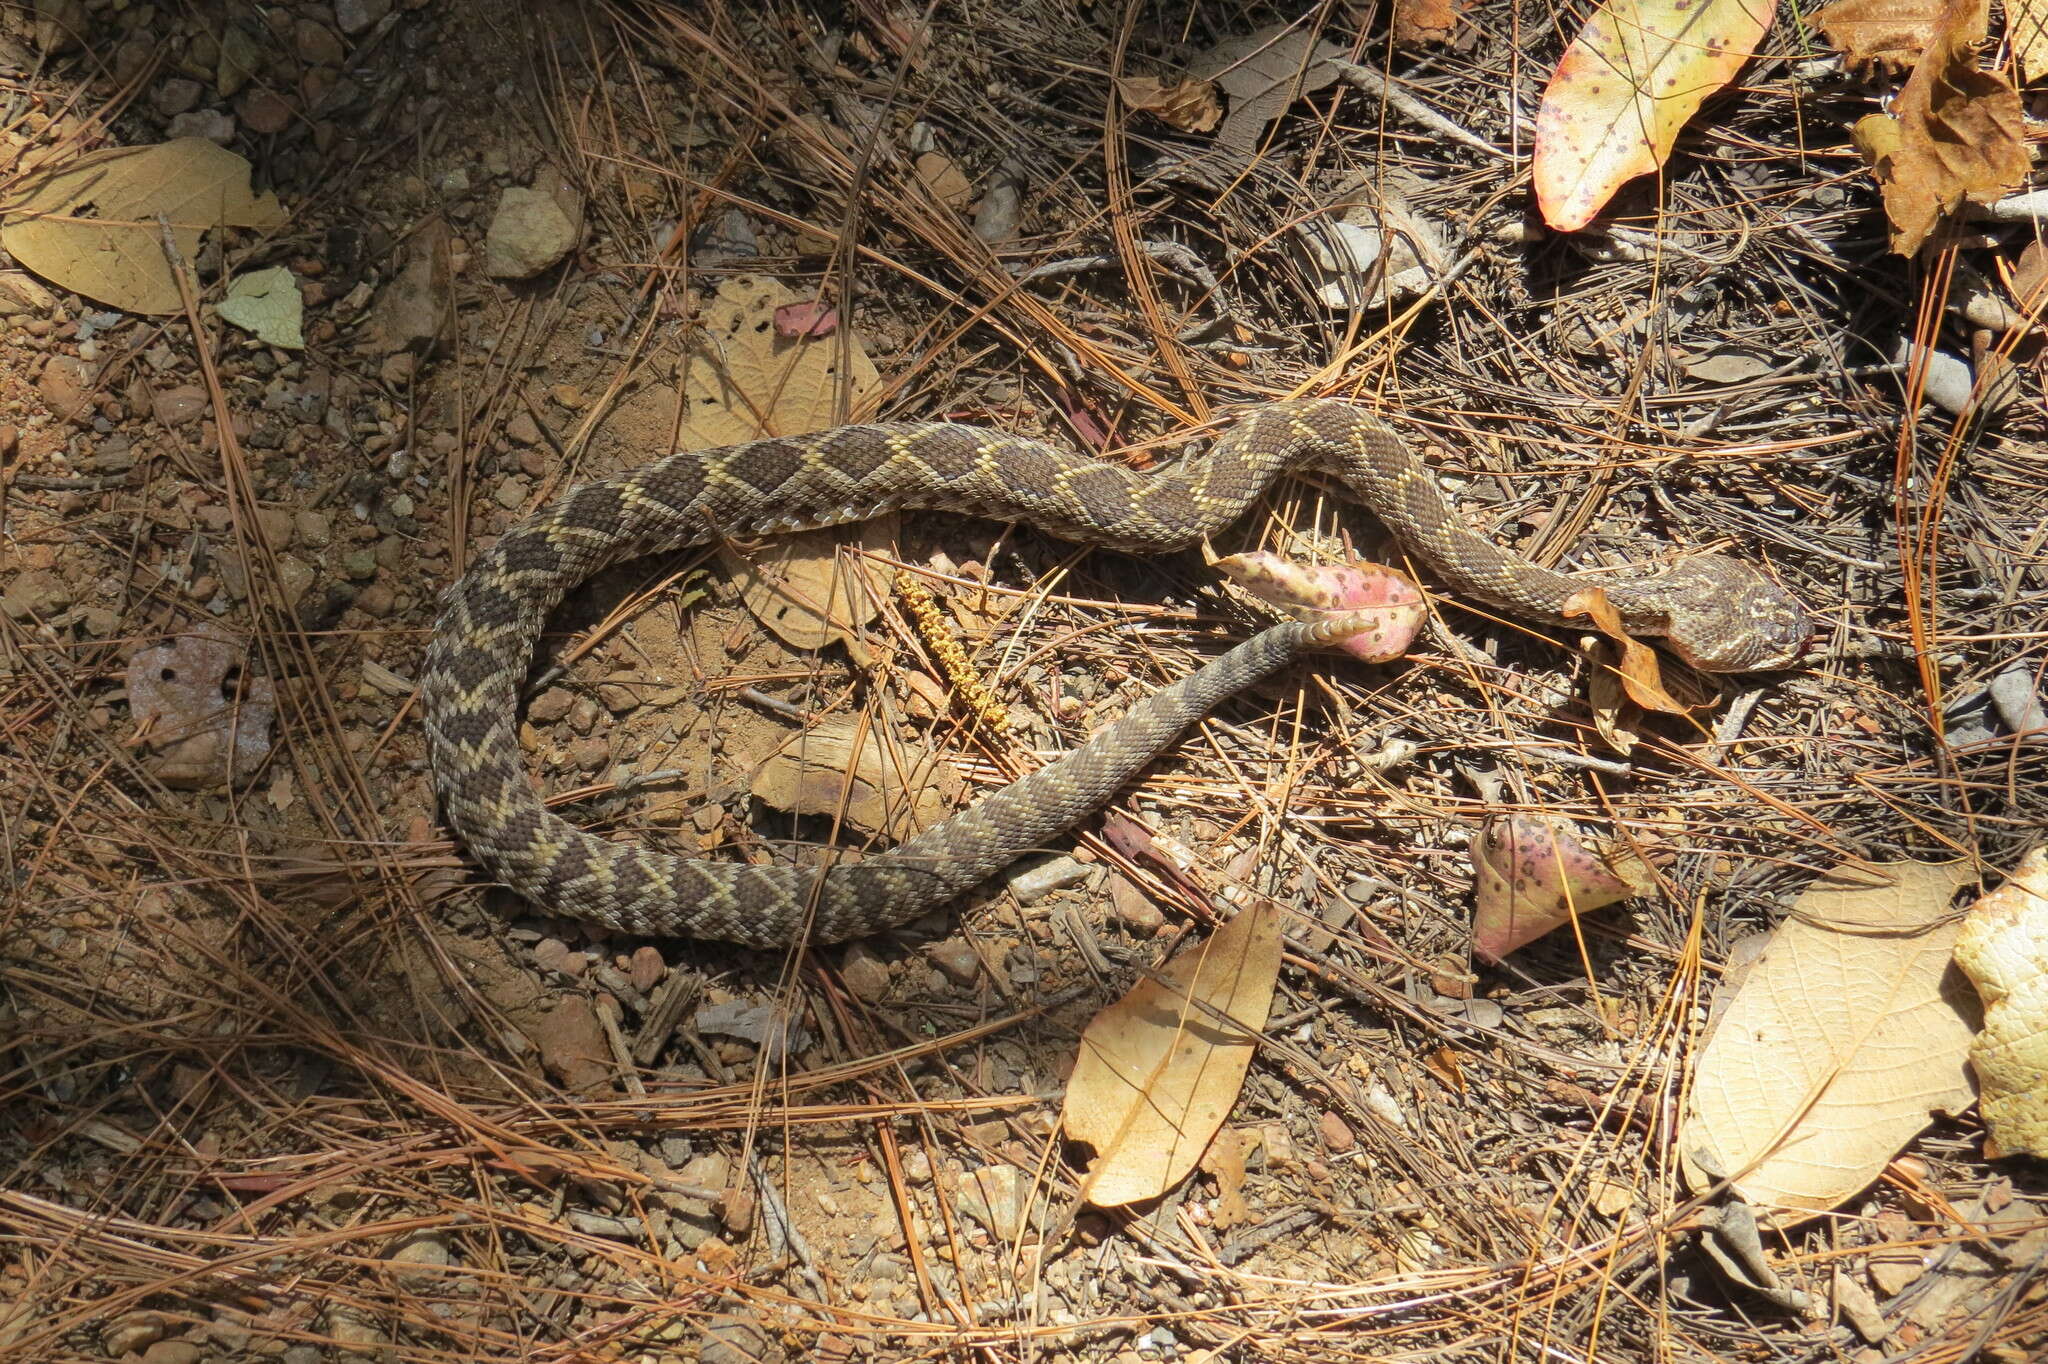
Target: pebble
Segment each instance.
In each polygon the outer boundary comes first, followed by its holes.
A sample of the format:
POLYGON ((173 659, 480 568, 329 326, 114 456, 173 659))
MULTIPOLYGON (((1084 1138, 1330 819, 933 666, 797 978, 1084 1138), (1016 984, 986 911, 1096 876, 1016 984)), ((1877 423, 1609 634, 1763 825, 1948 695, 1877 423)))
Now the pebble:
POLYGON ((551 195, 536 189, 513 187, 503 191, 486 235, 485 268, 491 278, 530 279, 563 260, 575 246, 579 228, 551 195))
POLYGON ((412 1235, 391 1251, 388 1258, 396 1266, 405 1266, 411 1268, 396 1268, 393 1272, 399 1279, 440 1279, 440 1275, 420 1271, 447 1267, 454 1263, 454 1258, 441 1234, 437 1232, 423 1231, 412 1235))
POLYGON ((215 76, 215 88, 223 98, 231 97, 241 90, 264 65, 263 55, 254 37, 240 25, 228 24, 222 33, 215 76))
POLYGON ((0 424, 0 461, 11 460, 19 449, 19 429, 11 424, 0 424))
POLYGON ((91 387, 95 375, 92 367, 75 357, 55 356, 46 364, 38 381, 38 388, 53 415, 65 421, 82 422, 91 416, 91 387))
POLYGON ((501 480, 494 491, 495 499, 501 507, 511 511, 517 511, 523 506, 530 492, 530 485, 523 475, 513 475, 501 480))
POLYGON ((634 952, 629 960, 627 970, 628 978, 634 988, 644 994, 653 989, 666 975, 667 965, 660 951, 650 945, 643 945, 634 952))
POLYGON ((280 96, 266 89, 256 88, 249 91, 237 104, 237 111, 242 123, 252 132, 262 135, 272 135, 284 131, 293 121, 294 112, 290 104, 280 96))
POLYGON ((157 391, 151 399, 152 412, 158 422, 167 428, 185 425, 198 421, 209 409, 209 400, 205 390, 195 385, 182 385, 157 391))
POLYGON ((309 19, 301 18, 295 26, 294 41, 300 60, 311 66, 338 67, 345 58, 346 50, 339 36, 324 25, 309 19))
POLYGON ((391 588, 380 583, 372 582, 357 595, 353 604, 371 617, 380 619, 390 614, 395 605, 395 594, 391 588))
POLYGON ((367 581, 375 577, 377 572, 377 562, 374 550, 363 549, 349 553, 344 562, 344 570, 349 578, 356 581, 367 581))
POLYGON ((158 111, 167 117, 182 115, 196 107, 203 90, 197 81, 175 77, 160 81, 155 88, 153 98, 158 111))
POLYGON ((1091 876, 1092 868, 1070 856, 1062 855, 1027 864, 1008 878, 1009 888, 1020 904, 1033 904, 1056 890, 1078 884, 1091 876))
POLYGON ((105 1327, 101 1334, 101 1344, 108 1355, 117 1358, 128 1353, 139 1353, 163 1339, 166 1334, 166 1322, 160 1313, 145 1311, 130 1314, 105 1327))
POLYGON ((981 959, 971 945, 963 940, 955 938, 929 946, 926 950, 927 957, 949 981, 958 986, 971 986, 981 973, 981 959))
POLYGON ((71 585, 57 574, 46 570, 33 570, 17 575, 0 596, 0 610, 12 619, 46 618, 59 612, 71 605, 74 598, 71 585))
POLYGON ((1340 1154, 1352 1150, 1356 1145, 1356 1139, 1350 1128, 1335 1111, 1324 1111, 1319 1122, 1319 1130, 1325 1148, 1333 1154, 1340 1154))
POLYGON ((1110 878, 1110 907, 1115 918, 1133 937, 1148 938, 1155 935, 1164 926, 1165 918, 1162 911, 1141 888, 1119 873, 1110 878))
POLYGON ((871 1003, 880 1001, 886 994, 891 974, 888 965, 865 944, 855 943, 847 948, 842 957, 841 976, 849 991, 857 998, 871 1003))
POLYGON ((535 723, 550 724, 561 721, 569 712, 576 698, 570 691, 559 687, 551 687, 532 702, 528 710, 529 720, 535 723))
POLYGON ((335 20, 342 33, 350 37, 358 37, 381 21, 390 13, 392 6, 391 0, 336 0, 334 7, 335 20))
POLYGON ((298 512, 293 519, 294 534, 300 543, 310 548, 324 548, 331 542, 332 534, 331 521, 325 513, 309 510, 298 512))
POLYGON ((529 413, 522 411, 514 414, 505 424, 505 434, 508 439, 521 446, 530 446, 540 441, 543 435, 537 423, 529 413))
POLYGON ((237 130, 236 120, 221 110, 207 109, 178 115, 170 121, 167 127, 167 136, 172 139, 191 137, 200 138, 224 147, 233 141, 237 130))

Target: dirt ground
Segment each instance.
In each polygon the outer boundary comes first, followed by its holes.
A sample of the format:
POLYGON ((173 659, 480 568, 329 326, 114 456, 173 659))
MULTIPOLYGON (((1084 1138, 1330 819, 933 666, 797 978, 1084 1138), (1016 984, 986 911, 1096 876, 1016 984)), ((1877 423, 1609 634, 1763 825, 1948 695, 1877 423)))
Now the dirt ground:
MULTIPOLYGON (((1631 188, 1610 229, 1564 238, 1535 226, 1522 161, 1533 103, 1576 18, 1519 0, 1476 4, 1450 44, 1394 51, 1372 6, 1323 5, 1312 23, 1401 100, 1340 80, 1213 136, 1111 105, 1112 73, 1171 77, 1293 11, 1264 5, 488 5, 469 0, 193 5, 67 0, 0 14, 8 193, 88 153, 198 136, 244 157, 279 223, 211 233, 193 256, 194 299, 123 310, 0 260, 0 868, 0 1354, 19 1360, 891 1359, 2028 1360, 2048 1346, 2046 1186, 2031 1162, 1993 1159, 1975 1113, 1941 1115, 1864 1195, 1762 1245, 1775 1290, 1716 1262, 1673 1133, 1721 972, 1822 870, 1850 857, 2011 863, 2048 817, 2039 714, 2048 468, 2039 363, 2021 347, 2009 403, 1965 418, 1908 401, 1897 347, 1915 328, 1965 353, 1972 324, 1887 249, 1879 199, 1841 133, 1883 89, 1779 43, 1684 141, 1663 190, 1631 188), (1633 751, 1605 742, 1580 639, 1445 600, 1406 659, 1298 667, 1232 701, 1079 832, 945 910, 863 942, 779 954, 613 935, 491 889, 438 823, 414 686, 441 590, 497 536, 569 487, 674 449, 872 417, 995 425, 1149 468, 1197 447, 1233 411, 1301 390, 1373 403, 1424 449, 1472 525, 1547 562, 1595 570, 1701 548, 1765 563, 1820 623, 1817 649, 1794 671, 1724 681, 1714 710, 1640 719, 1633 751), (1204 1168, 1161 1197, 1106 1211, 1080 1197, 1087 1158, 1057 1127, 1082 1028, 1177 947, 1248 904, 1279 907, 1287 949, 1265 1039, 1204 1168), (1655 851, 1659 890, 1490 965, 1472 953, 1470 844, 1491 811, 1567 814, 1655 851), (1419 257, 1424 294, 1334 273, 1303 224, 1363 204, 1419 257), (231 277, 288 269, 304 345, 269 344, 222 314, 231 277), (802 349, 809 369, 747 370, 802 349)), ((1081 739, 1264 623, 1194 552, 1146 561, 954 516, 907 512, 864 528, 634 561, 580 588, 549 626, 520 733, 541 791, 579 826, 684 852, 757 861, 884 844, 1081 739), (880 767, 799 799, 778 753, 841 752, 857 728, 880 767)), ((1284 480, 1215 550, 1400 551, 1330 478, 1284 480)), ((2031 225, 1968 242, 1972 270, 2012 254, 2031 225)))

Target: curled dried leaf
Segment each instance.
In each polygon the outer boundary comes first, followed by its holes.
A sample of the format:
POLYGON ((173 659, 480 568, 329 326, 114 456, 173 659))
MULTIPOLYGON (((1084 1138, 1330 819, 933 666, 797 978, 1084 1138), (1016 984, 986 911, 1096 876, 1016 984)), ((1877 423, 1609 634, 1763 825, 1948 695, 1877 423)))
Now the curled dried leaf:
POLYGON ((1117 90, 1124 102, 1132 108, 1152 114, 1170 126, 1185 132, 1206 132, 1215 127, 1222 117, 1222 109, 1214 82, 1187 77, 1169 83, 1154 76, 1118 77, 1117 90))
POLYGON ((2010 880, 1974 903, 1959 932, 1954 951, 1956 963, 1975 985, 1985 1007, 1984 1026, 1970 1044, 1970 1060, 1981 1085, 1980 1108, 2000 1153, 2048 1156, 2048 844, 2026 853, 2010 880))
POLYGON ((1471 854, 1475 875, 1474 953, 1485 961, 1497 961, 1578 915, 1648 893, 1656 883, 1650 867, 1631 846, 1599 847, 1568 820, 1530 813, 1511 813, 1491 819, 1473 842, 1471 854))

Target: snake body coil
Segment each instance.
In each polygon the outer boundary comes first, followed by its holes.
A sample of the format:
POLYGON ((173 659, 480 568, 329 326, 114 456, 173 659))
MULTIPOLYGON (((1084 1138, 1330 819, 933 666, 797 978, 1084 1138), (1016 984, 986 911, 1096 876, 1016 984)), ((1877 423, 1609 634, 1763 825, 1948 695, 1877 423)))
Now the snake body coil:
MULTIPOLYGON (((1325 628, 1292 622, 1272 627, 1151 697, 1078 749, 883 854, 836 867, 753 866, 682 859, 586 835, 546 810, 523 770, 517 734, 518 691, 545 617, 577 583, 621 560, 702 543, 862 520, 894 508, 940 509, 1029 524, 1080 543, 1154 554, 1183 548, 1232 522, 1282 472, 1317 465, 1338 473, 1448 588, 1527 619, 1551 623, 1584 581, 1545 569, 1467 530, 1408 447, 1380 420, 1337 401, 1274 404, 1249 413, 1203 457, 1149 476, 997 431, 952 424, 863 425, 671 456, 629 473, 581 486, 501 537, 449 590, 422 672, 422 700, 436 787, 453 830, 496 878, 546 910, 633 934, 714 938, 763 947, 850 938, 916 918, 1072 826, 1214 706, 1327 638, 1325 628)), ((1736 672, 1789 665, 1803 652, 1811 632, 1802 609, 1762 572, 1733 559, 1702 555, 1648 575, 1601 583, 1633 632, 1659 636, 1700 668, 1736 672)))

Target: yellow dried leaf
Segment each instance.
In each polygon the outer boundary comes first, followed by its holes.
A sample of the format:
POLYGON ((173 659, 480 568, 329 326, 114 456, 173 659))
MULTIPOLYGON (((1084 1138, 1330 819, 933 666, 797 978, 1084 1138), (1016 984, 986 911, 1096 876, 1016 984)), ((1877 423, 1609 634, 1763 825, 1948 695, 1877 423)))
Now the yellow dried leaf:
POLYGON ((1804 892, 1748 972, 1699 1057, 1679 1144, 1688 1179, 1699 1190, 1726 1174, 1740 1195, 1781 1227, 1842 1204, 1865 1188, 1938 1111, 1958 1111, 1973 1098, 1966 1062, 1972 1028, 1971 1003, 1945 981, 1960 922, 1949 907, 1955 891, 1976 878, 1969 863, 1842 865, 1804 892))
POLYGON ((1149 113, 1176 129, 1189 132, 1206 132, 1215 127, 1222 117, 1222 109, 1214 82, 1185 77, 1171 83, 1149 76, 1118 77, 1117 86, 1119 95, 1131 108, 1149 113))
POLYGON ((1982 1086, 1981 1111, 2001 1154, 2048 1156, 2048 844, 2027 853, 2008 882, 1979 899, 1962 925, 1955 947, 1955 961, 1974 983, 1985 1006, 1984 1027, 1970 1046, 1970 1060, 1982 1086))
POLYGON ((203 138, 184 138, 148 147, 115 149, 85 156, 29 181, 6 207, 0 243, 23 265, 49 281, 110 306, 139 314, 167 314, 182 309, 182 297, 161 245, 160 215, 168 220, 180 251, 191 260, 206 229, 224 225, 264 229, 282 226, 287 217, 274 195, 251 194, 249 162, 203 138))
POLYGON ((2024 180, 2030 168, 2019 95, 2003 74, 1980 70, 1978 49, 1986 30, 1986 0, 1950 0, 1943 8, 1928 48, 1894 101, 1891 114, 1868 114, 1853 126, 1852 137, 1879 183, 1892 227, 1891 246, 1898 255, 1913 256, 1942 219, 1954 213, 1965 200, 1990 203, 2024 180))
POLYGON ((1572 232, 1586 225, 1621 185, 1664 164, 1680 130, 1706 99, 1726 85, 1754 53, 1775 12, 1776 0, 1608 0, 1591 18, 1564 55, 1545 92, 1537 117, 1532 171, 1539 207, 1549 227, 1572 232))
POLYGON ((1205 1151, 1237 1098, 1269 1011, 1281 958, 1281 916, 1276 906, 1264 903, 1247 909, 1201 944, 1188 948, 1155 975, 1141 980, 1125 997, 1098 1014, 1085 1030, 1063 1109, 1062 1124, 1069 1138, 1095 1147, 1096 1158, 1083 1185, 1083 1196, 1097 1206, 1114 1207, 1158 1196, 1185 1177, 1205 1151))

